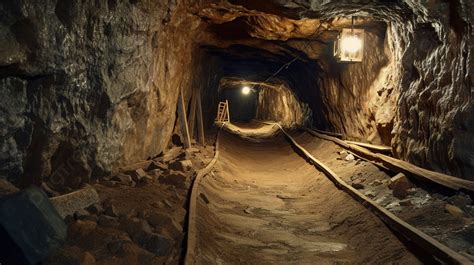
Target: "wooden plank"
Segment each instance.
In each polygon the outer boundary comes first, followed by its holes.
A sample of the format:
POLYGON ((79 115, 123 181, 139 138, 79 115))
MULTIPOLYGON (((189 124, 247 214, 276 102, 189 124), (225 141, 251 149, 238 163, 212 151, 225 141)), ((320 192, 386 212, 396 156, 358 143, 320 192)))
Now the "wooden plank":
POLYGON ((467 180, 458 178, 445 174, 433 171, 416 166, 408 162, 384 155, 374 153, 360 146, 354 144, 350 144, 344 141, 331 136, 321 134, 308 128, 303 128, 309 133, 319 138, 332 141, 341 146, 377 164, 381 164, 386 167, 395 172, 401 172, 407 175, 407 176, 416 178, 422 181, 435 183, 437 184, 453 190, 461 190, 463 189, 474 193, 474 182, 467 180))
POLYGON ((278 124, 280 128, 292 145, 299 149, 306 157, 312 161, 314 165, 322 171, 334 182, 336 186, 350 194, 353 197, 380 217, 380 219, 393 229, 403 236, 412 241, 418 246, 438 259, 450 264, 472 264, 467 258, 463 256, 439 242, 433 238, 412 226, 399 218, 384 208, 380 206, 357 190, 346 183, 335 173, 328 167, 309 153, 309 152, 300 145, 278 124))
POLYGON ((230 122, 230 117, 229 104, 227 99, 226 101, 226 105, 227 119, 227 120, 225 121, 230 122))
POLYGON ((187 149, 191 147, 191 138, 190 140, 189 130, 187 122, 185 105, 184 98, 182 91, 180 89, 180 92, 178 98, 178 116, 180 124, 181 133, 184 139, 184 147, 187 149))
POLYGON ((392 150, 392 148, 388 146, 378 145, 371 144, 367 143, 352 141, 350 141, 346 140, 347 143, 350 144, 358 145, 362 147, 366 148, 372 151, 383 153, 387 153, 391 154, 392 150))
POLYGON ((193 91, 190 107, 189 112, 188 122, 189 120, 189 133, 191 138, 194 139, 194 132, 196 116, 196 106, 197 98, 196 100, 197 95, 197 91, 195 88, 193 91))
POLYGON ((188 213, 188 218, 186 246, 186 252, 184 264, 195 264, 196 251, 197 229, 196 225, 197 215, 197 198, 199 194, 199 186, 202 178, 210 172, 215 164, 219 156, 219 140, 220 132, 223 126, 221 126, 218 132, 215 145, 215 153, 213 158, 209 164, 203 169, 199 170, 192 184, 188 213))
POLYGON ((344 138, 343 137, 343 134, 339 133, 331 132, 315 129, 313 127, 312 131, 313 130, 320 133, 328 135, 339 138, 340 139, 344 138))
POLYGON ((204 134, 205 134, 204 130, 203 117, 202 107, 201 100, 201 94, 199 89, 196 94, 197 94, 196 98, 197 116, 198 135, 199 143, 204 146, 205 144, 205 138, 204 134))

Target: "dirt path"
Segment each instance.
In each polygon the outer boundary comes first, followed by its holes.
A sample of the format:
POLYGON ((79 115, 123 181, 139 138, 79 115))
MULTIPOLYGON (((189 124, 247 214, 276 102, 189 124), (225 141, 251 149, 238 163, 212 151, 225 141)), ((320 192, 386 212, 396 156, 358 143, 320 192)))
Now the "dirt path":
POLYGON ((214 172, 203 179, 200 189, 201 193, 198 202, 198 233, 197 250, 198 263, 203 264, 332 264, 336 263, 357 264, 378 263, 417 264, 419 262, 379 219, 345 193, 337 189, 325 176, 294 153, 289 144, 280 135, 270 141, 258 143, 246 141, 224 132, 221 136, 221 153, 214 172))

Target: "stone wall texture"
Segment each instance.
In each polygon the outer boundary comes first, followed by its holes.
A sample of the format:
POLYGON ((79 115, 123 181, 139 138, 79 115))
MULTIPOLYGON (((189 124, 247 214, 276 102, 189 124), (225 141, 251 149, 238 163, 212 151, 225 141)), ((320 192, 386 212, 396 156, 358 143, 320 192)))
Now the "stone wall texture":
POLYGON ((156 156, 165 148, 176 124, 176 104, 180 89, 189 100, 192 89, 200 88, 207 125, 212 123, 220 78, 251 76, 252 81, 264 81, 273 77, 282 80, 301 103, 308 104, 314 127, 344 133, 348 138, 392 146, 396 156, 420 166, 474 181, 474 171, 473 36, 473 4, 471 0, 433 1, 402 0, 394 1, 372 0, 279 0, 257 1, 235 0, 227 1, 195 0, 61 0, 2 0, 0 5, 0 176, 22 186, 45 181, 58 190, 74 189, 86 181, 106 175, 123 165, 156 156), (350 16, 356 16, 367 28, 365 60, 359 64, 337 64, 332 57, 331 48, 335 30, 348 25, 350 16), (243 74, 242 69, 253 70, 243 74))
POLYGON ((118 0, 98 1, 6 0, 0 2, 0 106, 0 145, 1 153, 0 174, 16 183, 28 184, 45 181, 56 188, 68 187, 73 188, 90 179, 102 176, 122 165, 156 155, 162 151, 169 138, 175 122, 177 95, 180 87, 188 88, 191 81, 189 69, 193 59, 191 39, 200 23, 183 8, 184 3, 175 1, 135 0, 126 1, 118 0))
POLYGON ((260 86, 258 100, 256 118, 260 120, 269 121, 274 121, 279 122, 281 126, 288 128, 305 125, 310 117, 310 111, 308 105, 303 103, 297 98, 292 90, 283 84, 279 84, 272 86, 260 86))

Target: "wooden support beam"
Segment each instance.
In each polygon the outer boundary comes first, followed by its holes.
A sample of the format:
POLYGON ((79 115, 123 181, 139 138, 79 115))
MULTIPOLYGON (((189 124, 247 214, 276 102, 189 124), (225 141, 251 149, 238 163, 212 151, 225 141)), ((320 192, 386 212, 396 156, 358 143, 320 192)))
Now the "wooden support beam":
POLYGON ((193 91, 190 106, 188 119, 189 127, 190 138, 194 139, 195 133, 194 128, 195 130, 196 111, 196 105, 198 93, 197 94, 198 90, 197 89, 193 89, 193 91))
POLYGON ((368 149, 372 151, 389 154, 393 153, 392 152, 392 148, 388 146, 378 145, 353 141, 346 141, 346 143, 351 144, 357 145, 368 149))
POLYGON ((230 124, 231 120, 230 122, 230 117, 229 104, 227 99, 226 102, 226 109, 227 115, 226 113, 227 117, 227 122, 229 122, 230 124))
POLYGON ((312 135, 327 140, 332 141, 341 146, 370 161, 375 164, 381 165, 395 172, 401 172, 407 175, 407 176, 416 178, 422 181, 432 182, 453 190, 465 190, 469 192, 474 192, 474 182, 433 171, 416 166, 408 162, 381 154, 374 153, 365 148, 358 145, 352 144, 334 137, 320 133, 308 128, 302 128, 312 135))
POLYGON ((203 117, 201 99, 201 94, 199 89, 196 94, 197 119, 198 125, 197 123, 198 129, 198 133, 199 135, 198 140, 199 138, 199 143, 204 146, 205 144, 204 130, 203 117))
POLYGON ((187 149, 191 147, 191 141, 187 121, 184 97, 181 89, 179 94, 178 101, 178 116, 180 124, 180 128, 183 139, 184 147, 187 149))

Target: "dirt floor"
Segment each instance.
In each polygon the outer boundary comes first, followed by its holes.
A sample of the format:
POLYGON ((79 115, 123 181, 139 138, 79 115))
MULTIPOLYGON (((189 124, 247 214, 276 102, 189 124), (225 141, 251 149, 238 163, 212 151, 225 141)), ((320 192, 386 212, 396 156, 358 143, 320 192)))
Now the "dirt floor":
POLYGON ((207 165, 214 155, 214 149, 211 145, 206 147, 195 145, 195 147, 185 151, 180 147, 174 146, 160 156, 155 158, 122 168, 121 172, 92 185, 99 194, 100 202, 84 210, 80 210, 72 216, 65 217, 69 227, 67 243, 61 249, 47 260, 45 264, 117 265, 154 264, 179 264, 183 254, 183 242, 185 234, 187 207, 187 198, 191 183, 197 171, 207 165))
MULTIPOLYGON (((255 122, 248 124, 227 124, 220 136, 220 156, 212 172, 203 178, 198 196, 197 219, 198 238, 196 252, 199 264, 416 264, 420 263, 418 250, 416 256, 412 253, 413 249, 395 235, 373 214, 344 192, 336 188, 331 181, 297 154, 279 132, 277 126, 255 122)), ((209 163, 215 154, 211 144, 205 147, 197 145, 188 151, 174 145, 167 152, 155 158, 122 168, 120 172, 92 185, 100 195, 99 203, 65 218, 69 226, 67 244, 43 264, 127 264, 179 264, 183 257, 186 222, 187 201, 191 184, 197 171, 209 163)), ((379 204, 416 227, 469 258, 474 258, 474 208, 470 197, 462 193, 450 194, 430 189, 421 183, 411 183, 406 194, 395 196, 395 191, 390 185, 396 173, 381 169, 346 151, 332 142, 314 137, 304 132, 292 131, 295 140, 333 170, 345 181, 379 204)), ((212 131, 209 135, 213 140, 216 132, 212 131)))
POLYGON ((197 210, 198 216, 198 235, 197 250, 198 264, 332 264, 336 263, 349 264, 385 264, 389 263, 406 264, 416 264, 420 262, 394 234, 373 214, 342 191, 337 189, 326 177, 294 152, 282 135, 264 142, 251 142, 225 132, 220 137, 220 156, 213 172, 205 177, 201 183, 197 210))
POLYGON ((333 142, 314 137, 305 132, 293 132, 295 140, 318 159, 329 167, 347 183, 359 189, 362 193, 415 227, 438 240, 452 249, 457 251, 474 262, 474 209, 471 198, 467 194, 449 192, 425 183, 413 182, 413 180, 409 182, 410 187, 405 194, 397 194, 395 189, 389 187, 396 173, 381 169, 371 163, 358 158, 333 142))

